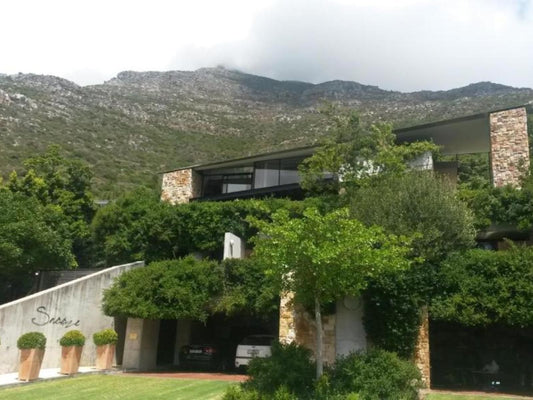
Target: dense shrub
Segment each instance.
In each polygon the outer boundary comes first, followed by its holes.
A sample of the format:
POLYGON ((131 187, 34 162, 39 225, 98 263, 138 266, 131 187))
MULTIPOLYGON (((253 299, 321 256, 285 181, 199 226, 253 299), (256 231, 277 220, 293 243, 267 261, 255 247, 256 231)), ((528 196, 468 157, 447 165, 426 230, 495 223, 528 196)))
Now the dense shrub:
MULTIPOLYGON (((262 395, 274 395, 279 388, 284 387, 283 391, 288 392, 287 395, 294 395, 298 398, 304 398, 312 392, 315 372, 315 368, 314 364, 310 359, 311 354, 309 350, 301 346, 294 344, 286 344, 274 343, 272 347, 272 353, 270 357, 266 358, 255 358, 249 363, 248 371, 250 378, 244 385, 245 388, 257 391, 262 395)), ((282 396, 282 392, 278 392, 278 396, 282 396)))
POLYGON ((116 344, 118 340, 118 335, 115 330, 111 329, 104 329, 104 330, 97 332, 93 334, 93 340, 94 344, 98 346, 110 344, 116 344))
POLYGON ((330 372, 330 386, 333 393, 343 395, 357 392, 361 400, 417 400, 417 392, 421 385, 421 374, 412 362, 400 359, 396 354, 379 349, 374 349, 364 353, 355 353, 337 360, 330 372))
POLYGON ((60 342, 59 342, 61 346, 83 346, 85 343, 85 337, 80 330, 72 330, 67 332, 61 337, 60 342))
POLYGON ((210 315, 216 295, 221 292, 222 274, 219 264, 215 261, 201 260, 189 256, 182 259, 155 262, 143 268, 137 268, 120 275, 114 282, 112 286, 104 291, 103 310, 106 315, 151 319, 193 319, 203 321, 210 315))
POLYGON ((213 312, 222 312, 228 315, 239 313, 243 313, 261 315, 275 311, 279 308, 279 294, 272 276, 265 273, 266 266, 259 262, 254 257, 242 259, 227 259, 221 262, 221 266, 223 273, 223 287, 221 296, 214 305, 213 312))
POLYGON ((23 349, 35 349, 33 348, 41 349, 45 349, 46 343, 46 337, 40 332, 29 332, 21 335, 17 341, 17 347, 22 350, 23 349))
POLYGON ((511 246, 510 250, 496 252, 477 249, 451 255, 442 265, 438 280, 441 286, 439 295, 435 297, 430 309, 432 318, 441 320, 457 322, 469 326, 483 326, 495 323, 521 327, 533 325, 533 309, 530 302, 533 297, 533 247, 525 247, 511 246))
POLYGON ((224 395, 222 400, 259 400, 262 398, 258 395, 260 394, 254 390, 249 389, 245 389, 241 386, 229 386, 224 395))

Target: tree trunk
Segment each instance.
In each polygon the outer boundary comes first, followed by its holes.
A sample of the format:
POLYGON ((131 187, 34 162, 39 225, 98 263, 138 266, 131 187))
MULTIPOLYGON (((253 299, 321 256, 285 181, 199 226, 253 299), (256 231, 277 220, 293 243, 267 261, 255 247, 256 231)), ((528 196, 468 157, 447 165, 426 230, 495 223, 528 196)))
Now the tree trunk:
POLYGON ((322 338, 323 334, 321 314, 320 303, 319 298, 315 296, 315 311, 316 333, 316 378, 318 379, 322 376, 323 372, 323 353, 322 346, 323 340, 322 338))

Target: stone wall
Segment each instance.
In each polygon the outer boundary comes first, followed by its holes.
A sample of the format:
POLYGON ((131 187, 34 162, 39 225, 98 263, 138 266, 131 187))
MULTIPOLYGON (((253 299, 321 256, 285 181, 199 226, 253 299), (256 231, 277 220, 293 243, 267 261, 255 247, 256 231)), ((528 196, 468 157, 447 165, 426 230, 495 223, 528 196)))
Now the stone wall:
MULTIPOLYGON (((280 342, 285 343, 290 343, 294 342, 309 349, 314 353, 316 350, 316 326, 313 317, 300 306, 294 306, 292 302, 292 294, 281 297, 280 308, 279 337, 280 342)), ((335 315, 327 315, 322 317, 323 329, 323 356, 325 364, 331 364, 335 361, 336 355, 335 315)))
POLYGON ((418 368, 422 375, 422 379, 426 387, 429 388, 431 383, 430 367, 430 358, 429 335, 429 320, 427 307, 422 310, 422 315, 421 317, 422 323, 419 330, 415 352, 414 358, 415 364, 418 368))
POLYGON ((164 173, 162 179, 161 196, 161 200, 173 204, 177 204, 188 203, 191 198, 199 197, 201 194, 201 176, 196 172, 191 169, 183 169, 164 173))
POLYGON ((0 306, 0 374, 14 372, 18 369, 19 351, 16 344, 18 338, 21 334, 33 331, 41 332, 48 338, 42 367, 47 368, 59 367, 61 358, 61 348, 59 341, 63 334, 72 329, 80 330, 87 338, 82 354, 81 365, 86 366, 95 365, 96 350, 91 337, 95 332, 108 328, 114 327, 114 319, 103 314, 102 309, 102 291, 111 285, 115 277, 128 270, 142 266, 144 262, 138 262, 109 268, 98 272, 12 302, 0 306))
POLYGON ((491 165, 493 181, 494 186, 498 187, 508 184, 515 186, 519 185, 523 171, 527 171, 529 167, 529 147, 527 129, 527 115, 524 107, 491 113, 489 118, 490 128, 491 150, 491 165))

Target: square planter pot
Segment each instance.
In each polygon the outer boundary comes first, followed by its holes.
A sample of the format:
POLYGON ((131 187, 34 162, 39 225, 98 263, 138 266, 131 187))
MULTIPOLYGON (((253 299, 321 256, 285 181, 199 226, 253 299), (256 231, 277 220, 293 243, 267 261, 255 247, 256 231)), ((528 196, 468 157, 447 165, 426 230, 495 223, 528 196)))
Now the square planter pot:
POLYGON ((22 349, 20 352, 20 356, 19 375, 18 379, 24 381, 29 381, 34 380, 38 378, 42 362, 44 355, 44 349, 22 349))
POLYGON ((96 368, 103 370, 110 369, 112 368, 115 352, 115 344, 108 344, 106 345, 101 345, 96 347, 97 354, 96 363, 96 368))
POLYGON ((75 374, 78 372, 83 346, 63 346, 62 348, 61 363, 60 374, 66 374, 68 375, 75 374))

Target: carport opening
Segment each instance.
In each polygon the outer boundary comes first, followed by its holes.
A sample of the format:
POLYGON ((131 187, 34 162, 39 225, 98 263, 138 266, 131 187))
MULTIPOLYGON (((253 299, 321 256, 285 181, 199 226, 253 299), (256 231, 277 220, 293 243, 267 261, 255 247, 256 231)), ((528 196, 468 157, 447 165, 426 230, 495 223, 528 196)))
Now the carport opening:
POLYGON ((468 390, 499 391, 523 394, 533 394, 533 327, 521 328, 498 325, 493 325, 486 327, 467 327, 454 323, 430 321, 430 332, 431 378, 433 388, 444 388, 468 390))
MULTIPOLYGON (((279 326, 279 312, 276 310, 271 313, 259 316, 252 316, 248 314, 238 314, 230 317, 224 314, 215 314, 208 318, 205 323, 197 321, 167 320, 161 320, 160 325, 157 348, 157 357, 156 361, 158 369, 181 369, 185 367, 180 359, 180 352, 184 345, 210 345, 216 348, 218 355, 223 362, 219 366, 225 370, 232 370, 234 367, 236 348, 247 336, 261 334, 271 335, 277 338, 279 326)), ((198 370, 209 369, 202 365, 191 365, 187 368, 198 370)))

